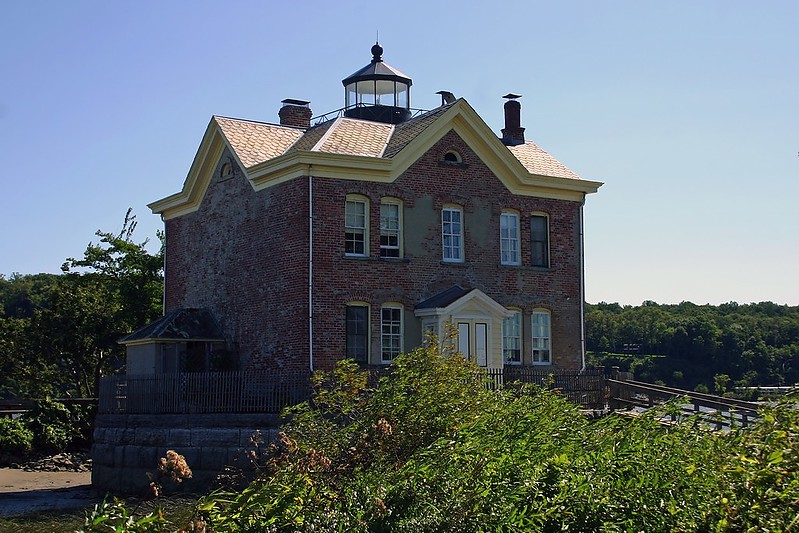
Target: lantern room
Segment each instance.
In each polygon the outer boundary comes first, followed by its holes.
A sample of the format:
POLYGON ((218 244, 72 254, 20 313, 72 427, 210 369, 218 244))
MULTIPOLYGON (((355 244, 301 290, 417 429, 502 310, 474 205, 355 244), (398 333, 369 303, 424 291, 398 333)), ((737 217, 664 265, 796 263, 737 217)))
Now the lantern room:
POLYGON ((371 49, 373 57, 370 64, 357 71, 342 81, 345 88, 345 107, 344 116, 352 118, 357 118, 393 124, 397 124, 409 119, 411 115, 410 104, 410 88, 412 84, 412 80, 404 74, 383 62, 382 57, 383 49, 377 42, 371 49))

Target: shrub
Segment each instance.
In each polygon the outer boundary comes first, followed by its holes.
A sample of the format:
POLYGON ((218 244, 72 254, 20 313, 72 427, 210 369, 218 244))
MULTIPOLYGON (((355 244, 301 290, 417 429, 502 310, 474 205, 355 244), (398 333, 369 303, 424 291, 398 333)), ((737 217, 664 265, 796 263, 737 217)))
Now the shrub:
POLYGON ((4 418, 0 418, 0 455, 6 455, 16 457, 22 456, 30 452, 32 448, 33 438, 33 434, 19 419, 4 418))
POLYGON ((20 418, 33 433, 33 447, 39 452, 57 453, 66 450, 75 439, 80 437, 80 430, 76 425, 71 412, 64 404, 50 400, 41 400, 36 402, 33 408, 20 418))
POLYGON ((478 368, 456 356, 429 347, 396 358, 392 372, 370 390, 366 376, 352 361, 341 362, 333 372, 316 374, 312 400, 289 411, 280 443, 272 446, 263 476, 239 493, 213 493, 197 507, 214 531, 466 531, 788 531, 799 525, 799 414, 794 404, 765 411, 762 419, 750 427, 715 433, 693 418, 671 422, 680 402, 635 418, 612 415, 590 422, 558 393, 532 386, 507 387, 500 391, 487 390, 478 368))

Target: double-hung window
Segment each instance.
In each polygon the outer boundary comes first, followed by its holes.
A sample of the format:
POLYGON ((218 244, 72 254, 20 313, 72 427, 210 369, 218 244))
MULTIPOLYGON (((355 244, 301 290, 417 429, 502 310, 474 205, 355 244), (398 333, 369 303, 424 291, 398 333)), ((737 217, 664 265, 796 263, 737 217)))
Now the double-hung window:
POLYGON ((368 202, 365 198, 357 196, 348 196, 346 201, 345 210, 345 255, 352 256, 364 256, 368 255, 368 202))
POLYGON ((518 311, 513 311, 511 316, 504 319, 503 324, 503 359, 506 364, 521 364, 521 313, 518 311))
POLYGON ((345 329, 346 341, 345 351, 347 357, 359 362, 368 363, 369 309, 367 305, 351 304, 346 307, 345 329))
POLYGON ((463 214, 461 209, 457 207, 446 207, 442 209, 442 238, 443 260, 447 262, 463 262, 463 214))
POLYGON ((549 238, 549 220, 547 215, 543 214, 533 214, 531 217, 531 238, 532 260, 532 266, 539 267, 550 267, 550 256, 549 251, 550 247, 549 238))
POLYGON ((534 310, 532 314, 532 360, 533 364, 551 364, 552 359, 551 348, 551 315, 549 311, 543 310, 534 310))
POLYGON ((506 265, 520 265, 519 239, 519 214, 511 212, 502 212, 500 218, 500 246, 501 264, 506 265))
POLYGON ((396 200, 391 200, 385 199, 381 202, 380 211, 380 257, 389 258, 397 258, 401 257, 402 204, 396 200))
POLYGON ((394 360, 394 358, 402 352, 402 307, 387 305, 382 307, 381 312, 381 362, 388 363, 394 360))

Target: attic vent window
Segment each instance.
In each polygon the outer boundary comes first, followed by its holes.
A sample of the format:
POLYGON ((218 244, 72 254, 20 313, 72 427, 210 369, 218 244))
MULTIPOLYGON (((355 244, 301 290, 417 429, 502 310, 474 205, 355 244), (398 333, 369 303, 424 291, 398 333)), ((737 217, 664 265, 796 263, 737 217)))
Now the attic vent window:
POLYGON ((453 163, 461 163, 462 161, 460 154, 454 151, 448 151, 444 156, 443 160, 446 162, 453 163))
POLYGON ((220 173, 221 177, 229 177, 232 173, 232 165, 228 162, 227 162, 222 165, 220 173))

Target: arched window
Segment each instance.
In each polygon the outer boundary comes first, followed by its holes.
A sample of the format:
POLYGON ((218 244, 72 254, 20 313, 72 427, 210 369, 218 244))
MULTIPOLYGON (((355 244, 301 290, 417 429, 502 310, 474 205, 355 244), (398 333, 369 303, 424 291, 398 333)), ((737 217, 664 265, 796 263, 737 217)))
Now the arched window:
POLYGON ((459 206, 451 205, 442 208, 442 259, 446 262, 464 262, 463 237, 463 209, 459 206))
POLYGON ((531 215, 531 234, 532 266, 549 268, 550 264, 550 240, 549 217, 546 213, 536 212, 531 215))
POLYGON ((346 336, 345 347, 345 353, 346 357, 351 358, 358 362, 364 363, 368 363, 369 357, 369 308, 368 304, 361 302, 352 302, 346 305, 345 326, 345 332, 346 336))
POLYGON ((398 199, 385 197, 381 200, 380 211, 380 257, 387 258, 398 258, 402 257, 402 246, 403 208, 402 201, 398 199))
POLYGON ((503 342, 502 346, 503 352, 503 360, 505 364, 518 365, 522 363, 522 345, 521 324, 522 326, 521 313, 519 310, 511 309, 512 314, 503 320, 503 342))
POLYGON ((500 246, 501 264, 506 265, 520 265, 519 217, 519 213, 508 210, 503 210, 500 216, 500 246))
POLYGON ((359 195, 347 195, 345 209, 345 255, 350 256, 368 256, 369 252, 369 202, 366 197, 359 195))
POLYGON ((546 365, 551 364, 552 360, 551 325, 551 314, 549 310, 543 309, 535 309, 532 313, 531 321, 532 325, 532 361, 534 365, 546 365))
POLYGON ((393 303, 387 303, 382 306, 381 311, 381 363, 391 363, 396 356, 403 352, 403 308, 401 304, 393 303))
POLYGON ((462 159, 461 155, 457 151, 451 150, 444 154, 443 161, 450 163, 461 163, 462 159))

